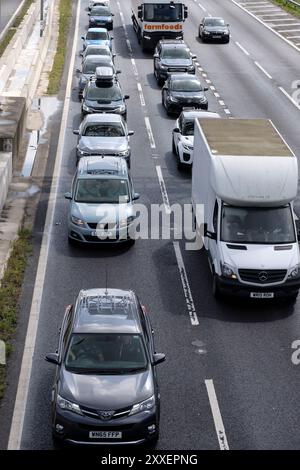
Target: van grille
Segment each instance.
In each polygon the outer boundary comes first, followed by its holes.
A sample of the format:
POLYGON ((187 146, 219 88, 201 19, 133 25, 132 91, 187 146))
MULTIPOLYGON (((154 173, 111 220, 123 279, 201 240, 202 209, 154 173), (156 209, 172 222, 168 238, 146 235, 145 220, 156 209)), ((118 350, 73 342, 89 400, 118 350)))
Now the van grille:
POLYGON ((259 284, 268 284, 276 282, 282 282, 286 276, 287 270, 269 270, 243 269, 239 269, 239 274, 242 281, 249 282, 259 284))

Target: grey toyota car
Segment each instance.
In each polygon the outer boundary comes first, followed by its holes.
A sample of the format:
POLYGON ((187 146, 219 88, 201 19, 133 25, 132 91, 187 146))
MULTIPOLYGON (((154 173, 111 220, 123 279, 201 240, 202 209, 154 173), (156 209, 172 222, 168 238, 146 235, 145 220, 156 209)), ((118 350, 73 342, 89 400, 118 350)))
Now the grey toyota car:
POLYGON ((81 290, 74 306, 68 306, 63 319, 57 352, 48 354, 44 359, 57 366, 52 393, 52 432, 55 445, 69 444, 78 445, 104 445, 156 443, 159 434, 160 397, 155 366, 165 360, 165 354, 155 352, 153 332, 149 317, 134 292, 125 290, 102 288, 81 290))
POLYGON ((129 167, 130 167, 130 136, 134 134, 134 131, 128 130, 127 124, 121 116, 116 114, 91 114, 86 116, 80 125, 78 129, 73 130, 73 134, 78 135, 77 156, 77 161, 84 156, 96 155, 121 156, 125 158, 129 167))

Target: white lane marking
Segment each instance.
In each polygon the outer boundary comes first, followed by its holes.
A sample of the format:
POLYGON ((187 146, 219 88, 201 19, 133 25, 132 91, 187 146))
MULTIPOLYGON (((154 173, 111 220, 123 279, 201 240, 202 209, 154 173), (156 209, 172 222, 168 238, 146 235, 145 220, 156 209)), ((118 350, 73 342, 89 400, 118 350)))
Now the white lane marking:
POLYGON ((205 383, 208 395, 213 418, 217 436, 219 444, 220 450, 229 450, 229 447, 224 426, 219 406, 215 390, 214 384, 212 379, 205 379, 205 383))
POLYGON ((254 62, 257 67, 270 79, 272 79, 272 77, 260 64, 256 61, 254 62))
POLYGON ((150 144, 151 148, 154 149, 156 148, 156 146, 152 130, 149 117, 145 117, 145 123, 147 131, 150 144))
POLYGON ((141 106, 145 106, 145 101, 141 85, 138 81, 137 86, 139 92, 141 104, 141 106))
POLYGON ((206 83, 210 84, 211 82, 211 80, 207 79, 205 79, 206 83))
POLYGON ((166 188, 165 182, 163 177, 161 167, 160 165, 156 165, 156 170, 158 178, 159 184, 161 191, 163 201, 165 209, 166 214, 171 214, 171 210, 169 201, 168 194, 166 188))
POLYGON ((290 101, 299 111, 300 109, 300 105, 288 94, 284 88, 279 86, 278 89, 279 87, 279 89, 290 101))
POLYGON ((211 90, 215 91, 216 90, 215 86, 211 85, 210 88, 211 90))
POLYGON ((206 73, 202 73, 202 75, 204 78, 208 76, 207 75, 206 73))
POLYGON ((138 76, 138 73, 136 65, 135 60, 132 56, 131 58, 131 61, 133 69, 133 71, 135 76, 138 76))
MULTIPOLYGON (((280 30, 278 30, 278 33, 285 33, 296 32, 300 32, 300 29, 298 28, 296 29, 280 30)), ((287 26, 289 25, 284 25, 287 26)))
POLYGON ((198 6, 205 12, 207 11, 205 7, 199 3, 198 2, 198 6))
POLYGON ((196 326, 199 325, 199 321, 197 315, 193 299, 189 283, 185 267, 180 248, 179 242, 173 242, 174 249, 181 278, 184 294, 192 326, 196 326))
POLYGON ((224 111, 227 115, 231 114, 230 110, 227 108, 225 108, 224 111))
MULTIPOLYGON (((270 19, 264 19, 265 22, 275 23, 278 22, 282 22, 291 21, 291 19, 289 18, 286 19, 282 18, 277 19, 279 18, 272 19, 272 18, 270 19)), ((285 23, 282 25, 275 25, 278 26, 283 26, 287 24, 285 23)))
POLYGON ((202 67, 198 67, 198 69, 201 73, 203 70, 203 68, 202 67))
POLYGON ((295 39, 300 38, 300 35, 297 35, 293 36, 287 36, 287 39, 295 39))
POLYGON ((300 47, 299 49, 296 45, 280 34, 279 33, 279 32, 272 28, 261 19, 245 8, 241 5, 235 0, 230 0, 231 2, 241 9, 246 13, 251 16, 257 21, 263 25, 268 29, 273 32, 273 33, 284 41, 296 50, 299 51, 300 51, 300 47))
POLYGON ((255 14, 259 14, 262 15, 263 13, 267 13, 271 12, 276 14, 276 12, 280 12, 282 10, 276 9, 271 9, 267 10, 250 10, 248 11, 255 14))
POLYGON ((243 52, 245 54, 248 56, 250 55, 248 51, 238 42, 235 42, 235 43, 243 52))
MULTIPOLYGON (((280 26, 284 27, 295 26, 300 26, 300 25, 299 21, 298 23, 293 22, 291 23, 285 23, 281 25, 279 24, 280 25, 276 25, 276 27, 282 27, 280 26)), ((297 28, 298 30, 300 29, 298 28, 297 28)))
POLYGON ((132 53, 132 47, 129 39, 126 39, 127 46, 130 53, 131 55, 132 53))
POLYGON ((199 62, 195 62, 195 64, 198 68, 200 66, 199 62))
POLYGON ((43 291, 52 232, 55 209, 58 191, 58 183, 61 172, 62 161, 66 129, 72 90, 72 84, 79 29, 79 21, 81 4, 81 0, 79 0, 77 5, 74 37, 70 63, 63 111, 56 157, 47 211, 36 276, 27 331, 26 336, 18 385, 7 450, 16 450, 20 449, 21 444, 25 413, 27 402, 32 368, 32 364, 36 341, 38 324, 40 315, 43 291))
POLYGON ((215 97, 220 98, 220 97, 219 93, 215 92, 213 93, 215 97))
POLYGON ((225 104, 223 100, 219 100, 219 104, 222 106, 225 106, 225 104))

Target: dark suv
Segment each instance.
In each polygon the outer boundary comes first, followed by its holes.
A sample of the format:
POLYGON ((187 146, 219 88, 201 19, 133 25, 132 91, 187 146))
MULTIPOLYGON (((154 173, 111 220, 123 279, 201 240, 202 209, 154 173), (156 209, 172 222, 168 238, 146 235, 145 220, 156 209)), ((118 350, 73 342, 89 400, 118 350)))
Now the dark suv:
POLYGON ((157 45, 154 54, 154 74, 158 84, 162 84, 167 79, 169 75, 179 72, 180 73, 186 73, 195 74, 195 66, 192 60, 196 58, 196 55, 191 55, 190 50, 183 40, 160 40, 157 45))
POLYGON ((153 338, 153 332, 148 315, 133 292, 115 289, 91 289, 80 291, 75 306, 68 306, 65 313, 59 339, 58 351, 47 355, 46 360, 57 365, 52 395, 52 427, 54 443, 58 444, 63 442, 71 444, 91 445, 136 444, 155 442, 158 438, 159 430, 160 401, 155 366, 165 360, 165 355, 156 353, 153 338))

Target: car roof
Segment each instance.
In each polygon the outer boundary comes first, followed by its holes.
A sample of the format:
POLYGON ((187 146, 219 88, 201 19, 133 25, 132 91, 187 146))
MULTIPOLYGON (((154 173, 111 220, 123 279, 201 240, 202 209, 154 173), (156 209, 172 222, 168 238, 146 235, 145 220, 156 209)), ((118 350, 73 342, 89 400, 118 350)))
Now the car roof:
POLYGON ((135 294, 131 291, 116 289, 111 289, 100 288, 96 289, 81 290, 77 299, 73 333, 124 333, 139 334, 142 330, 138 313, 137 300, 135 294))
POLYGON ((87 32, 107 32, 107 29, 106 28, 102 28, 92 27, 93 28, 89 28, 87 32))
POLYGON ((111 57, 109 56, 103 56, 99 54, 100 55, 88 54, 84 59, 84 63, 89 62, 98 62, 103 60, 102 58, 104 57, 108 57, 108 60, 111 60, 111 57))
POLYGON ((108 45, 106 44, 89 44, 88 46, 87 44, 86 50, 89 49, 93 50, 93 49, 97 50, 101 49, 108 50, 110 53, 111 51, 108 45))
POLYGON ((171 44, 175 46, 176 45, 181 46, 183 45, 187 47, 186 43, 181 39, 162 39, 158 42, 162 45, 169 45, 171 44))
POLYGON ((212 20, 225 20, 221 17, 204 17, 204 20, 209 20, 207 19, 212 20))
POLYGON ((182 113, 184 119, 188 119, 205 118, 210 118, 216 117, 214 118, 219 118, 220 116, 218 113, 209 111, 202 110, 198 110, 194 109, 196 110, 183 110, 182 113))
POLYGON ((200 82, 199 78, 195 75, 190 74, 186 73, 182 74, 171 74, 170 76, 170 80, 185 80, 187 79, 192 81, 196 81, 200 82))
POLYGON ((110 122, 110 123, 115 122, 120 122, 124 124, 125 124, 124 120, 121 115, 110 113, 93 113, 87 115, 84 120, 83 123, 87 123, 110 122))
POLYGON ((77 178, 90 178, 95 179, 95 177, 100 178, 105 178, 110 177, 123 179, 128 177, 128 171, 127 164, 124 158, 120 157, 110 156, 101 156, 101 151, 99 151, 99 156, 86 157, 82 157, 79 161, 77 169, 77 178))

